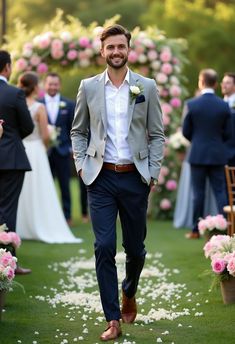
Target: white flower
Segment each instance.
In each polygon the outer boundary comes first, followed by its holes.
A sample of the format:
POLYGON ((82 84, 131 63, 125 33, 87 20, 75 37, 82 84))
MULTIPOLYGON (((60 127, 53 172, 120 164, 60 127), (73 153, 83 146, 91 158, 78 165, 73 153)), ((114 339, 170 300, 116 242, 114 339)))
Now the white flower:
POLYGON ((66 106, 66 102, 64 101, 60 101, 59 106, 61 108, 67 107, 66 106))
POLYGON ((137 95, 141 93, 141 91, 139 87, 137 86, 130 86, 130 90, 133 95, 137 95))

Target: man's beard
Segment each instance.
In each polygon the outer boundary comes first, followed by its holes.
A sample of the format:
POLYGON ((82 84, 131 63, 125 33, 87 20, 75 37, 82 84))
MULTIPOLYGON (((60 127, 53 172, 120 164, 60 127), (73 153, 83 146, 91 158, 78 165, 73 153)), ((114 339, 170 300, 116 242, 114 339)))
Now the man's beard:
POLYGON ((107 57, 106 60, 107 64, 111 67, 115 69, 119 69, 123 67, 127 62, 128 61, 128 57, 126 57, 122 58, 118 64, 113 63, 111 58, 107 57))

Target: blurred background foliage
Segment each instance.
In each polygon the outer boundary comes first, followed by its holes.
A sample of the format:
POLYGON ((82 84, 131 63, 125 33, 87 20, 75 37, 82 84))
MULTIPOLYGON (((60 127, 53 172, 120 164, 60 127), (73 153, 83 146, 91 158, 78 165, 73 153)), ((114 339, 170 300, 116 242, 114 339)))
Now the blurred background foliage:
POLYGON ((234 37, 235 27, 235 0, 115 0, 111 1, 107 0, 49 0, 16 0, 5 0, 7 4, 7 33, 10 34, 14 29, 13 20, 18 18, 27 25, 27 29, 32 29, 38 31, 55 16, 56 8, 61 8, 65 14, 71 14, 79 19, 83 25, 88 25, 95 21, 101 25, 108 19, 117 14, 121 15, 119 23, 131 30, 138 25, 143 29, 152 25, 156 26, 161 30, 165 31, 167 37, 187 39, 188 45, 188 49, 186 53, 189 63, 185 66, 184 73, 188 80, 187 87, 191 97, 197 87, 197 77, 200 69, 210 67, 217 70, 221 79, 225 71, 234 71, 235 67, 235 41, 234 37))

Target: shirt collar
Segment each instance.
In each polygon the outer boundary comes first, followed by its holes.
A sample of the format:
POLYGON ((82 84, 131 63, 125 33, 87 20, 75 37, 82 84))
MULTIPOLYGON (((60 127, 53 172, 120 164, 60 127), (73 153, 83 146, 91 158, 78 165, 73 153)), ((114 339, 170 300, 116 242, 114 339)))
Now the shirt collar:
MULTIPOLYGON (((125 80, 128 84, 130 83, 129 79, 130 81, 130 72, 129 68, 127 68, 127 72, 124 79, 122 84, 126 83, 125 82, 125 80)), ((107 83, 113 84, 112 83, 112 82, 109 77, 107 69, 105 71, 105 85, 107 85, 107 83)))
POLYGON ((60 98, 60 94, 58 93, 53 97, 50 96, 50 95, 46 93, 45 96, 46 103, 47 102, 59 102, 60 98))
POLYGON ((208 95, 208 93, 213 94, 215 93, 214 89, 210 88, 203 88, 205 89, 201 90, 201 93, 202 95, 207 93, 208 95))
POLYGON ((7 78, 2 75, 0 75, 0 80, 2 80, 7 83, 8 83, 8 82, 7 78))

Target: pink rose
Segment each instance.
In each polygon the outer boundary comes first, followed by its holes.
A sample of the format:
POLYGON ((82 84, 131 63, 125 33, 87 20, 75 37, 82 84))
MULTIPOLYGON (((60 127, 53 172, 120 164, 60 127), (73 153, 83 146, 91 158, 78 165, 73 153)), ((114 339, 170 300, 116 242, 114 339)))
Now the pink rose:
POLYGON ((163 114, 163 124, 164 126, 168 126, 170 123, 170 117, 167 115, 163 114))
POLYGON ((215 259, 211 261, 212 270, 217 274, 221 274, 225 269, 226 265, 224 260, 222 259, 215 259))
POLYGON ((167 63, 163 63, 162 67, 161 68, 161 72, 167 75, 171 74, 173 70, 173 68, 171 64, 167 63))
POLYGON ((154 50, 149 50, 147 54, 147 58, 148 56, 149 61, 153 61, 157 59, 158 55, 156 51, 154 50))
POLYGON ((203 219, 204 220, 200 220, 198 224, 198 228, 201 235, 202 234, 206 231, 207 227, 207 224, 205 220, 203 219))
POLYGON ((174 97, 177 97, 181 95, 181 88, 177 85, 172 85, 170 88, 170 95, 174 97))
POLYGON ((17 233, 13 232, 9 232, 9 233, 11 240, 12 245, 16 248, 18 248, 21 244, 21 240, 17 233))
POLYGON ((138 54, 133 50, 131 50, 128 56, 128 61, 131 63, 135 63, 138 59, 138 54))
POLYGON ((54 51, 62 51, 63 49, 63 44, 62 40, 58 39, 53 39, 51 45, 51 50, 54 51))
POLYGON ((36 66, 41 62, 41 58, 37 55, 33 55, 30 59, 30 63, 32 66, 36 66))
POLYGON ((157 83, 161 84, 165 84, 166 83, 168 79, 167 75, 166 75, 163 73, 157 73, 156 78, 157 83))
POLYGON ((171 179, 172 180, 168 180, 166 184, 166 189, 170 191, 172 191, 176 190, 177 186, 177 182, 175 180, 171 179))
POLYGON ((175 97, 176 98, 172 98, 170 101, 171 106, 174 108, 179 108, 181 105, 181 100, 180 99, 175 97))
POLYGON ((47 73, 48 69, 48 67, 46 63, 40 63, 37 68, 37 72, 40 74, 42 74, 47 73))
POLYGON ((169 168, 166 166, 162 166, 161 168, 161 172, 160 172, 163 176, 167 176, 169 173, 169 168))
POLYGON ((76 59, 78 55, 77 51, 74 49, 72 49, 68 51, 67 56, 68 60, 72 61, 76 59))
POLYGON ((28 65, 27 59, 26 61, 24 58, 21 58, 17 60, 16 63, 16 69, 19 71, 25 71, 28 65))
POLYGON ((15 276, 14 269, 10 267, 8 267, 7 270, 7 276, 8 280, 10 280, 11 281, 14 277, 15 276))
POLYGON ((165 198, 161 200, 160 204, 160 208, 163 210, 167 210, 171 209, 171 203, 169 199, 165 198))
POLYGON ((86 48, 91 46, 90 43, 89 39, 86 37, 81 37, 79 40, 79 44, 82 48, 86 48))
POLYGON ((235 256, 233 256, 233 258, 232 256, 228 262, 227 269, 230 274, 231 275, 235 277, 235 256))
POLYGON ((10 233, 3 231, 5 232, 0 232, 0 243, 4 244, 5 245, 9 245, 7 244, 11 243, 11 238, 9 234, 10 233))
POLYGON ((48 48, 51 42, 51 41, 50 37, 46 35, 42 35, 38 40, 38 43, 37 44, 40 49, 44 49, 48 48))
POLYGON ((162 110, 165 115, 169 115, 172 111, 172 109, 171 105, 170 105, 167 103, 163 103, 161 106, 162 110))
POLYGON ((164 49, 160 55, 160 60, 163 62, 168 62, 170 61, 172 56, 170 50, 166 49, 165 51, 164 49))
POLYGON ((60 59, 64 56, 64 52, 63 50, 53 49, 51 51, 51 55, 53 59, 59 60, 60 59))

